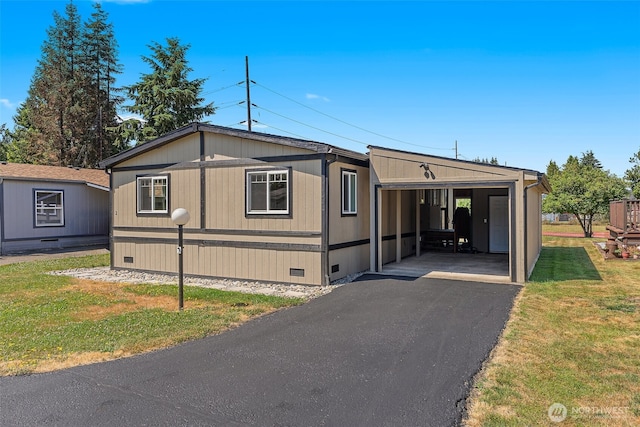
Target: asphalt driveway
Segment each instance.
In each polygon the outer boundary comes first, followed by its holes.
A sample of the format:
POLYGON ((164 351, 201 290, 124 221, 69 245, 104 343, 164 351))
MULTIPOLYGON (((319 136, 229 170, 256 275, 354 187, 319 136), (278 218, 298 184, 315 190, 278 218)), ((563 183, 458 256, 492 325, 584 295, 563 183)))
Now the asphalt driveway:
POLYGON ((472 379, 493 347, 506 321, 519 287, 511 285, 428 279, 405 279, 370 275, 301 306, 288 309, 257 319, 226 333, 145 355, 39 375, 0 378, 0 426, 62 425, 66 426, 121 425, 187 426, 226 425, 448 426, 460 422, 472 379))

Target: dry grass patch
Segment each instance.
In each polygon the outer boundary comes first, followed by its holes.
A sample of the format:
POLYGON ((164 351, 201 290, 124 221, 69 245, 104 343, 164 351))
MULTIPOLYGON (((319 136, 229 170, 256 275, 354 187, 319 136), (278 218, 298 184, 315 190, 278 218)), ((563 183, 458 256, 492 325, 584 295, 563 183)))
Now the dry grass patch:
POLYGON ((135 294, 127 289, 132 285, 120 283, 111 283, 80 279, 72 279, 72 285, 61 289, 61 291, 80 292, 86 293, 90 295, 100 295, 103 299, 100 304, 86 306, 80 311, 74 314, 74 320, 100 320, 112 315, 121 314, 138 310, 155 308, 170 311, 176 309, 176 298, 165 295, 153 296, 135 294))
POLYGON ((0 325, 0 375, 15 375, 46 371, 123 357, 174 345, 178 343, 215 334, 243 323, 252 318, 286 307, 301 304, 304 300, 262 295, 255 295, 185 286, 185 309, 178 312, 177 285, 133 285, 101 282, 48 275, 46 271, 82 267, 91 267, 108 264, 108 256, 51 261, 43 261, 0 267, 0 325))

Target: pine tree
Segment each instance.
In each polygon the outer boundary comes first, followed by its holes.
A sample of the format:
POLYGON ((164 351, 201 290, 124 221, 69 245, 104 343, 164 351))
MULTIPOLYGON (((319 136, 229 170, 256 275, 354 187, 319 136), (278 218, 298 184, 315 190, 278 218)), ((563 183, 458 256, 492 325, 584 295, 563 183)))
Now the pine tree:
POLYGON ((151 73, 143 74, 139 82, 125 88, 129 97, 134 101, 133 105, 125 106, 126 110, 141 117, 143 121, 132 119, 123 123, 119 126, 121 140, 128 141, 135 140, 140 143, 150 140, 194 121, 199 121, 207 115, 213 114, 215 110, 213 103, 202 105, 204 99, 200 95, 206 79, 200 79, 188 80, 188 74, 193 70, 188 65, 186 54, 190 46, 180 44, 179 38, 168 38, 166 47, 154 41, 149 47, 152 52, 151 56, 141 57, 151 68, 151 73))
POLYGON ((8 129, 6 123, 3 123, 0 127, 0 161, 7 161, 7 156, 8 148, 11 143, 11 134, 8 129))
POLYGON ((115 136, 108 133, 108 128, 116 124, 116 108, 121 99, 111 94, 116 75, 122 71, 117 59, 117 45, 114 38, 112 26, 107 22, 107 16, 98 2, 94 6, 95 10, 87 24, 83 24, 76 6, 70 1, 65 8, 65 16, 53 11, 54 24, 47 29, 47 37, 42 46, 42 53, 32 77, 27 100, 20 107, 14 121, 13 145, 22 151, 12 153, 22 161, 30 163, 95 167, 101 159, 111 154, 115 136))
POLYGON ((94 11, 85 26, 85 35, 83 43, 83 65, 88 78, 87 98, 90 102, 90 108, 88 112, 93 119, 89 131, 89 140, 82 153, 83 163, 88 164, 95 164, 114 153, 120 150, 124 147, 114 147, 116 136, 110 129, 117 125, 116 119, 117 115, 116 108, 123 100, 121 96, 116 96, 117 90, 114 86, 115 82, 115 76, 122 73, 122 65, 118 63, 117 44, 114 36, 113 25, 107 21, 108 15, 102 8, 101 3, 93 3, 94 11))
POLYGON ((625 171, 625 179, 629 182, 631 189, 632 193, 636 198, 640 198, 640 147, 637 153, 630 157, 629 162, 633 165, 625 171))

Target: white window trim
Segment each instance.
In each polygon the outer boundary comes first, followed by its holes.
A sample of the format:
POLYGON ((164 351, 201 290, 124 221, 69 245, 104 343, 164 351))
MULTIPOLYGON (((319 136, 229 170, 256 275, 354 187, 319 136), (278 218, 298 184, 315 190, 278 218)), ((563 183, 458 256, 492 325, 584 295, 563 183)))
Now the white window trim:
POLYGON ((246 176, 246 213, 249 215, 289 215, 290 211, 290 195, 291 175, 289 169, 279 169, 277 170, 255 170, 247 171, 246 176), (269 204, 269 190, 270 176, 277 174, 286 174, 287 179, 286 182, 286 210, 280 210, 270 209, 269 204), (251 210, 251 175, 261 175, 266 173, 267 177, 266 205, 267 209, 265 210, 251 210))
MULTIPOLYGON (((357 196, 358 179, 356 171, 348 170, 342 170, 341 177, 341 199, 342 215, 357 215, 357 208, 358 202, 357 203, 358 194, 357 196), (349 194, 352 190, 355 194, 354 201, 354 206, 345 206, 345 191, 349 191, 349 194), (345 190, 345 176, 355 176, 355 188, 351 188, 351 179, 348 180, 349 188, 345 190)), ((351 200, 351 197, 348 198, 351 200)))
POLYGON ((137 213, 144 214, 153 214, 168 213, 169 201, 169 183, 168 176, 164 175, 158 176, 145 176, 137 177, 136 181, 137 209, 137 213), (166 199, 166 203, 167 209, 161 210, 152 209, 155 205, 155 196, 153 193, 154 183, 158 180, 165 180, 166 190, 165 195, 166 199), (152 210, 142 210, 141 207, 141 191, 140 180, 148 180, 151 179, 151 204, 152 210))
POLYGON ((64 191, 60 190, 34 190, 34 199, 35 227, 60 227, 65 225, 64 198, 64 191), (59 210, 61 219, 59 223, 38 223, 38 214, 44 214, 47 209, 59 210), (38 205, 39 194, 44 194, 42 193, 55 194, 60 194, 60 199, 61 203, 60 206, 50 206, 38 205))

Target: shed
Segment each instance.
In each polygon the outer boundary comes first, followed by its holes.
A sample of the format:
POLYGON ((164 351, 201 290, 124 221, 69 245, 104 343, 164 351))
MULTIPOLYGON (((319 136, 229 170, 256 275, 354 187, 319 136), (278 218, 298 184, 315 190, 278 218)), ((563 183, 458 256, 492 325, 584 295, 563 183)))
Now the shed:
POLYGON ((0 255, 38 250, 46 250, 99 245, 106 246, 108 242, 109 226, 109 177, 103 170, 12 163, 2 162, 0 166, 0 255))

